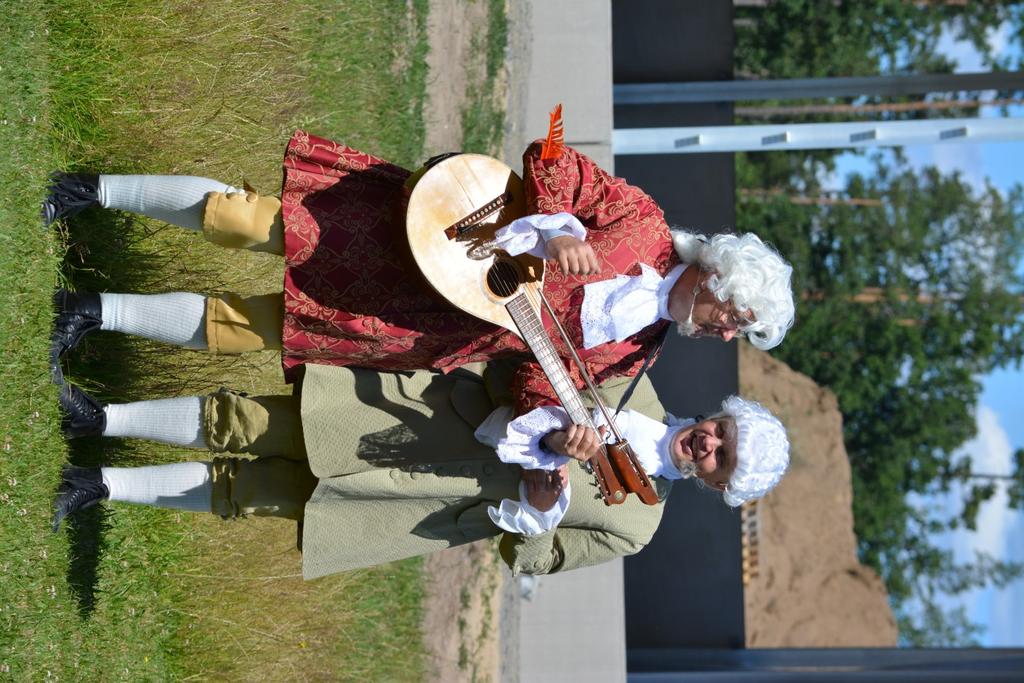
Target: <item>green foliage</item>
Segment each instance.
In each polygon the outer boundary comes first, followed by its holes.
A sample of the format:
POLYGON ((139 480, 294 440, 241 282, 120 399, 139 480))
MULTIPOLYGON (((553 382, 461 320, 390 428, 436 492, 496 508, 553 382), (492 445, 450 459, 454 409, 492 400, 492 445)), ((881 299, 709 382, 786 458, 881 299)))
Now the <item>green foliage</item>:
POLYGON ((976 519, 982 504, 993 498, 998 490, 1004 487, 1007 492, 1009 508, 1024 509, 1024 449, 1017 449, 1013 455, 1013 471, 1007 474, 997 473, 981 473, 973 471, 969 456, 963 456, 957 460, 946 464, 941 474, 940 489, 946 492, 953 481, 959 482, 966 488, 966 497, 960 517, 952 521, 951 526, 964 526, 972 530, 976 530, 976 519))
POLYGON ((989 64, 1008 67, 1010 62, 996 60, 992 55, 987 33, 1006 21, 1017 23, 1024 12, 1017 1, 969 2, 962 4, 922 3, 893 0, 822 2, 818 0, 774 0, 769 7, 736 7, 736 16, 739 21, 735 51, 735 67, 738 74, 761 78, 789 78, 872 75, 881 73, 950 72, 955 64, 935 51, 944 27, 957 39, 970 41, 989 64))
MULTIPOLYGON (((1012 507, 1024 507, 1024 452, 1016 453, 1014 474, 973 473, 970 460, 955 451, 975 433, 974 411, 980 388, 975 378, 997 367, 1020 363, 1024 350, 1024 284, 1014 271, 1024 254, 1024 193, 1018 186, 1004 196, 990 187, 976 193, 956 174, 945 176, 933 169, 912 173, 898 150, 877 156, 872 177, 853 176, 836 202, 806 205, 790 201, 794 195, 813 198, 824 195, 823 181, 835 171, 836 150, 737 155, 738 229, 754 231, 773 242, 794 265, 794 288, 800 297, 796 324, 775 355, 837 393, 844 418, 844 436, 853 472, 855 525, 862 559, 882 572, 899 617, 902 643, 910 645, 971 644, 979 631, 960 609, 945 613, 935 600, 938 591, 956 593, 988 583, 999 584, 1021 575, 1020 566, 983 557, 958 565, 950 552, 932 547, 931 535, 959 526, 974 528, 979 510, 1005 485, 1012 507), (966 492, 961 510, 924 512, 907 503, 907 494, 947 491, 956 482, 966 492)), ((989 68, 1020 68, 1020 50, 1005 50, 1009 57, 992 54, 991 34, 1008 26, 1008 43, 1020 47, 1024 38, 1024 6, 1019 2, 924 3, 895 0, 820 2, 816 0, 774 0, 762 6, 736 7, 735 74, 742 78, 796 78, 952 72, 954 64, 936 49, 942 35, 971 42, 989 68)), ((949 108, 938 114, 926 110, 881 112, 870 117, 881 120, 965 115, 949 108)), ((813 114, 800 121, 846 120, 849 114, 813 114)), ((894 98, 864 97, 843 99, 852 104, 894 102, 894 98)), ((939 98, 969 98, 977 94, 934 94, 939 98)))
MULTIPOLYGON (((773 79, 839 77, 952 72, 956 64, 936 50, 942 36, 970 42, 978 52, 984 64, 994 69, 1019 68, 1021 59, 993 54, 991 35, 1010 25, 1007 43, 1024 47, 1024 4, 1012 1, 970 2, 962 4, 924 3, 896 0, 821 2, 814 0, 774 0, 765 6, 735 8, 737 23, 734 69, 735 77, 773 79)), ((737 186, 763 190, 785 189, 816 196, 821 189, 821 180, 835 170, 835 159, 843 150, 809 150, 797 153, 739 154, 737 186)), ((807 123, 867 118, 879 121, 947 117, 977 116, 977 109, 965 106, 961 108, 885 110, 860 115, 852 112, 787 114, 785 121, 807 123)), ((921 102, 922 96, 886 97, 869 95, 829 100, 758 101, 756 106, 819 104, 881 105, 921 102)), ((981 93, 936 93, 929 94, 929 101, 967 101, 979 98, 981 93)), ((1019 93, 999 92, 996 97, 1019 97, 1019 93)), ((762 117, 747 121, 742 118, 737 122, 765 123, 762 117)))
POLYGON ((497 86, 504 62, 507 42, 507 18, 504 0, 489 0, 488 11, 488 25, 485 33, 474 34, 470 51, 474 53, 481 51, 485 52, 484 73, 467 87, 467 103, 461 115, 463 145, 461 151, 486 154, 494 156, 500 155, 504 126, 505 113, 504 94, 497 86))
POLYGON ((775 355, 836 392, 844 418, 844 437, 853 472, 855 525, 862 559, 881 571, 896 605, 927 589, 960 592, 970 585, 1020 573, 1015 566, 981 561, 957 566, 949 554, 933 548, 928 536, 953 524, 972 524, 978 508, 995 490, 981 485, 953 520, 930 520, 906 502, 907 493, 929 493, 953 480, 971 478, 969 463, 951 467, 956 449, 975 434, 974 408, 980 388, 975 378, 1001 365, 1019 362, 1024 352, 1024 283, 1014 269, 1024 254, 1024 192, 1018 186, 1004 196, 991 187, 975 193, 958 174, 943 175, 933 167, 916 173, 896 158, 879 164, 871 177, 852 176, 845 196, 876 200, 877 206, 836 202, 825 205, 797 205, 781 194, 764 201, 744 201, 738 213, 739 230, 754 230, 775 244, 794 266, 794 289, 799 295, 797 323, 775 355))
POLYGON ((914 647, 975 647, 979 645, 976 639, 983 629, 969 621, 964 606, 947 610, 940 606, 938 601, 939 595, 956 595, 989 585, 1001 588, 1024 575, 1024 564, 1002 562, 984 553, 976 553, 974 561, 962 564, 954 563, 951 551, 931 548, 922 536, 913 539, 906 555, 914 558, 913 562, 906 563, 905 570, 916 574, 905 573, 899 577, 898 585, 909 584, 905 594, 913 596, 913 600, 896 599, 900 645, 914 647))
POLYGON ((1009 488, 1009 504, 1013 507, 1020 508, 1024 508, 1024 449, 1018 449, 1013 453, 1014 467, 1013 482, 1009 488))
POLYGON ((902 613, 897 615, 897 623, 899 634, 899 644, 904 647, 980 647, 978 637, 981 633, 981 627, 971 622, 963 606, 947 611, 934 602, 928 602, 919 611, 917 615, 902 613))

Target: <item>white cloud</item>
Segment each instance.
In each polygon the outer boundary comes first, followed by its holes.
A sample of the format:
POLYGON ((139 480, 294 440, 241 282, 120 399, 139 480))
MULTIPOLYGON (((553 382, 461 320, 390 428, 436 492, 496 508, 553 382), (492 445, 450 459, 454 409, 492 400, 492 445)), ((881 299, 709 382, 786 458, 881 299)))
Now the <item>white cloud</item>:
POLYGON ((998 56, 1006 52, 1010 46, 1009 43, 1012 32, 1011 22, 1008 21, 1003 23, 995 29, 989 29, 987 37, 987 42, 993 54, 998 56))
MULTIPOLYGON (((1024 617, 1019 606, 1024 605, 1024 580, 1018 580, 999 593, 992 602, 988 617, 988 638, 985 644, 990 647, 1020 647, 1024 642, 1024 617)), ((1008 539, 1007 556, 1003 559, 1024 560, 1024 520, 1019 512, 1012 520, 1007 529, 1008 539)))
POLYGON ((936 47, 936 52, 953 60, 957 66, 953 69, 957 72, 976 72, 982 69, 981 56, 969 41, 956 40, 952 31, 947 27, 943 31, 936 47))
MULTIPOLYGON (((980 54, 969 41, 956 40, 953 32, 947 26, 943 31, 936 47, 936 51, 954 60, 956 73, 975 72, 986 70, 980 54)), ((986 31, 986 41, 992 54, 997 58, 1008 50, 1012 33, 1012 27, 1010 22, 1004 22, 995 28, 986 31)))
POLYGON ((976 191, 984 190, 986 176, 983 146, 977 143, 941 143, 932 145, 914 145, 905 147, 904 151, 911 166, 917 171, 926 166, 935 166, 945 175, 958 170, 965 181, 976 191))
MULTIPOLYGON (((958 562, 973 561, 976 551, 986 552, 995 558, 1006 561, 1024 561, 1024 513, 1007 508, 1007 494, 1001 487, 993 498, 982 505, 977 521, 977 531, 962 529, 932 538, 937 546, 952 549, 958 562)), ((940 603, 949 609, 964 605, 972 621, 983 625, 982 644, 989 647, 1024 645, 1024 615, 1018 607, 1024 603, 1024 580, 1019 580, 999 591, 991 587, 941 599, 940 603)), ((1012 470, 1012 446, 1008 434, 1001 424, 999 414, 989 406, 981 404, 976 411, 977 435, 960 449, 959 453, 971 457, 973 471, 979 473, 1005 474, 1012 470)), ((940 510, 945 518, 956 513, 962 508, 965 491, 955 484, 947 494, 940 496, 909 496, 911 504, 940 510)))
MULTIPOLYGON (((978 516, 976 532, 960 531, 953 534, 952 545, 959 558, 966 559, 972 558, 976 550, 986 552, 998 558, 1006 557, 1008 535, 1007 531, 1014 517, 1014 512, 1008 508, 1008 497, 1004 487, 999 487, 995 496, 982 506, 978 516)), ((961 448, 961 452, 970 456, 974 473, 1005 474, 1012 470, 1012 448, 1008 435, 999 423, 999 417, 989 406, 979 405, 976 414, 978 434, 961 448)))
POLYGON ((979 190, 985 187, 985 166, 981 147, 976 143, 940 143, 931 147, 933 164, 945 173, 960 171, 965 181, 969 183, 974 189, 979 190))

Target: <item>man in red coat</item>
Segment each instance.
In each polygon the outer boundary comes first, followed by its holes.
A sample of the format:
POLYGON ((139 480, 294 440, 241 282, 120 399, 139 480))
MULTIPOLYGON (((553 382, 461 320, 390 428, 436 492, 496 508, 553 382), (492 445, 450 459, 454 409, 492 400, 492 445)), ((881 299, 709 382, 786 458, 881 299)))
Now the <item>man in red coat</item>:
MULTIPOLYGON (((286 264, 283 295, 204 297, 186 292, 154 295, 57 293, 58 316, 51 355, 55 379, 60 379, 59 359, 92 329, 114 330, 222 354, 269 348, 280 349, 286 379, 303 363, 362 366, 382 370, 453 369, 463 364, 513 355, 525 358, 513 382, 517 414, 556 401, 553 390, 521 340, 511 332, 465 314, 437 296, 410 262, 404 228, 405 184, 411 172, 372 156, 298 130, 289 141, 284 162, 285 176, 280 200, 204 178, 177 176, 58 175, 42 209, 47 223, 94 205, 136 212, 198 231, 217 244, 283 254, 286 264)), ((524 152, 524 177, 529 213, 535 214, 541 252, 559 265, 545 275, 544 291, 596 383, 613 376, 635 374, 673 320, 690 336, 716 336, 727 341, 742 333, 761 349, 778 345, 794 320, 789 264, 754 235, 717 235, 709 240, 683 231, 671 231, 660 208, 641 190, 605 172, 587 157, 566 146, 556 158, 544 159, 536 142, 524 152)), ((62 398, 81 402, 88 397, 78 390, 62 392, 62 398)), ((570 355, 557 335, 554 340, 563 359, 570 355)), ((573 378, 583 386, 575 367, 568 364, 573 378)))

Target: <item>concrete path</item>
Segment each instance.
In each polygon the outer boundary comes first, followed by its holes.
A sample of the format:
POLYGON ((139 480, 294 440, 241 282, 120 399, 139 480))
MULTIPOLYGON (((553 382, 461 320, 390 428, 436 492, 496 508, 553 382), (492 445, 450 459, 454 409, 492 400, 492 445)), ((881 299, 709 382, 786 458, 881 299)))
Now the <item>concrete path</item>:
MULTIPOLYGON (((612 89, 611 3, 607 0, 526 0, 511 3, 509 29, 510 87, 504 151, 506 163, 521 172, 521 154, 528 143, 547 134, 550 110, 562 103, 566 143, 588 155, 606 170, 613 171, 611 144, 613 102, 612 89)), ((507 573, 502 616, 502 682, 540 683, 585 680, 591 683, 620 682, 626 679, 625 635, 622 560, 595 567, 518 582, 507 573)))
POLYGON ((530 141, 547 135, 550 111, 560 102, 563 106, 566 143, 585 153, 607 170, 612 170, 611 132, 613 127, 611 5, 610 0, 522 0, 510 6, 509 41, 510 88, 504 150, 507 162, 515 168, 521 167, 521 153, 530 141))

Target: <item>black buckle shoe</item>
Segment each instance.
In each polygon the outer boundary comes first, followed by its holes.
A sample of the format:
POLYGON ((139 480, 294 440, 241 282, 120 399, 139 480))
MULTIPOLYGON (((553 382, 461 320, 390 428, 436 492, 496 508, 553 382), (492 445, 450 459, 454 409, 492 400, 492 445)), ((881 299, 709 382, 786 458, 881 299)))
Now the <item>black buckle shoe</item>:
POLYGON ((75 438, 89 436, 101 436, 106 426, 106 415, 100 403, 76 385, 68 383, 61 385, 59 396, 60 407, 63 414, 62 423, 62 428, 66 438, 75 438))
POLYGON ((50 177, 51 184, 47 196, 43 201, 41 207, 41 215, 44 225, 48 227, 57 220, 72 216, 93 205, 98 204, 98 174, 72 174, 61 172, 55 172, 50 177))
POLYGON ((99 329, 102 323, 102 311, 100 295, 95 293, 78 293, 60 289, 54 295, 54 305, 57 315, 51 337, 50 360, 51 375, 55 384, 62 384, 63 378, 60 366, 60 360, 69 350, 74 349, 84 335, 94 330, 99 329))
POLYGON ((102 482, 101 468, 97 467, 88 468, 73 466, 66 466, 62 472, 62 479, 53 506, 54 512, 52 524, 52 532, 57 532, 63 519, 69 515, 92 506, 109 498, 110 494, 108 487, 102 482))

